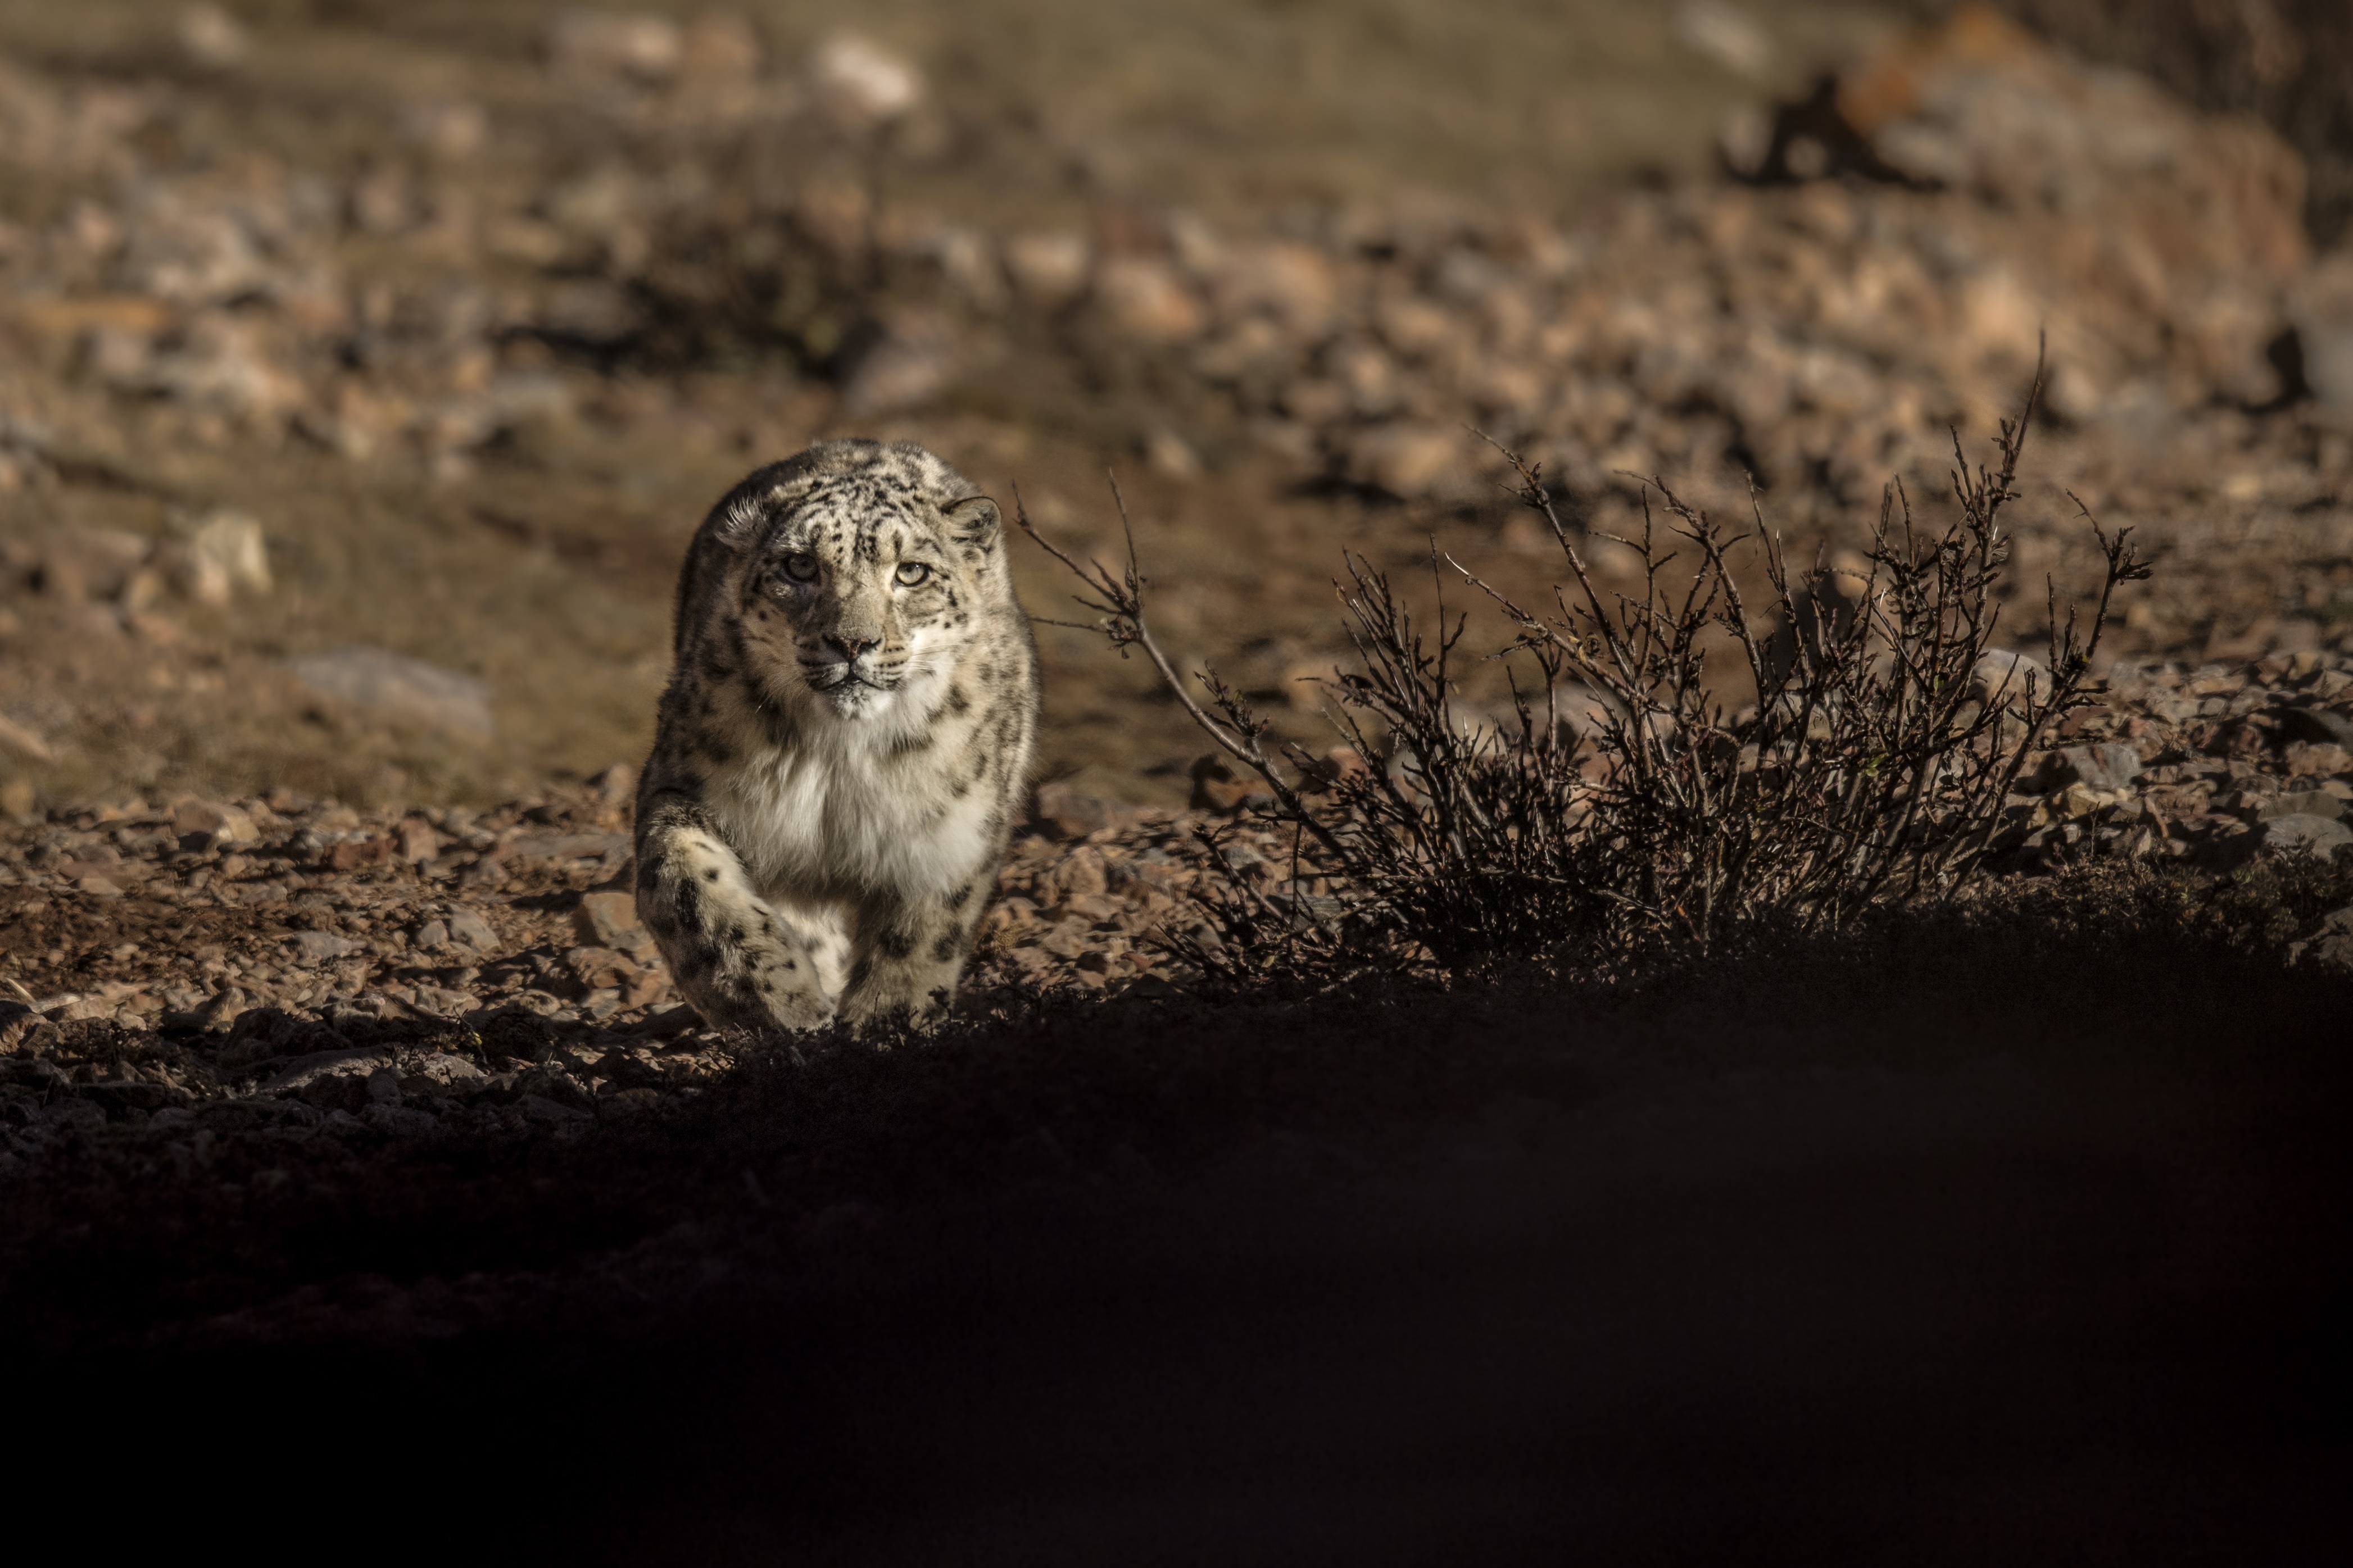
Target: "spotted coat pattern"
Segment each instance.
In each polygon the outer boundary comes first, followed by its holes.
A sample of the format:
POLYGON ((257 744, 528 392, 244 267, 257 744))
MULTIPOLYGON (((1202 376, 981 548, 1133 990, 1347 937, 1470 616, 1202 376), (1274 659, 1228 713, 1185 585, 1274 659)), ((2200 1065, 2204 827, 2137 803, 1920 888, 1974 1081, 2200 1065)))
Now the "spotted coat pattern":
POLYGON ((638 803, 638 905, 685 998, 713 1024, 787 1029, 938 1016, 948 1005, 996 880, 1032 759, 1040 692, 1034 642, 1011 585, 997 506, 939 458, 914 444, 829 441, 753 473, 715 506, 691 543, 678 585, 674 663, 638 803))

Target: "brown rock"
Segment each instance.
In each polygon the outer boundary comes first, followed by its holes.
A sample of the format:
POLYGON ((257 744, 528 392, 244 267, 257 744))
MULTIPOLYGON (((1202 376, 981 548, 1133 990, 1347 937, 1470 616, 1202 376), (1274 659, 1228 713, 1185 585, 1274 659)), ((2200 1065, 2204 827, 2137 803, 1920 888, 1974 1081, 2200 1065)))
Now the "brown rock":
POLYGON ((622 1006, 633 1008, 654 1005, 672 999, 673 994, 668 975, 658 967, 649 967, 642 970, 634 977, 626 980, 620 986, 622 1006))
POLYGON ((189 532, 185 543, 190 556, 225 579, 231 588, 256 594, 267 594, 273 586, 265 537, 259 522, 249 515, 231 510, 216 510, 203 517, 189 532))
POLYGON ((1100 851, 1090 847, 1082 847, 1074 850, 1059 864, 1044 880, 1050 891, 1063 900, 1074 896, 1101 895, 1107 891, 1106 862, 1100 851))
POLYGON ((488 687, 478 679, 382 648, 351 647, 297 658, 290 666, 298 680, 321 695, 390 718, 458 736, 487 739, 494 729, 488 687))
POLYGON ((1033 819, 1060 839, 1081 838, 1104 828, 1135 822, 1143 817, 1142 808, 1081 793, 1063 782, 1056 781, 1039 787, 1033 810, 1033 819))
POLYGON ((257 842, 259 831, 248 813, 237 805, 206 801, 191 796, 174 802, 171 810, 173 830, 180 836, 206 835, 216 844, 242 844, 257 842))
POLYGON ((435 858, 439 853, 444 841, 441 836, 429 823, 419 817, 410 817, 404 820, 396 830, 399 860, 411 864, 417 864, 435 858))
POLYGON ((684 52, 684 39, 678 24, 667 17, 650 14, 578 10, 560 15, 548 32, 546 48, 551 68, 563 75, 584 80, 633 80, 651 83, 666 80, 679 70, 684 52))
POLYGON ((922 105, 925 91, 924 77, 913 62, 871 40, 853 35, 840 33, 826 42, 814 53, 807 70, 811 95, 836 123, 850 131, 868 131, 903 118, 922 105))
POLYGON ((1174 345, 1198 336, 1208 322, 1207 310, 1165 260, 1145 257, 1113 257, 1103 261, 1095 279, 1095 305, 1108 326, 1122 337, 1154 345, 1174 345))
POLYGON ((1447 493, 1460 487, 1467 472, 1464 432, 1451 427, 1399 422, 1376 426, 1356 437, 1349 447, 1349 466, 1353 476, 1392 495, 1409 499, 1447 493))
POLYGON ((593 991, 609 988, 626 988, 642 976, 638 966, 619 952, 596 946, 583 946, 568 951, 564 957, 566 969, 585 990, 593 991))
POLYGON ((1034 233, 1015 236, 1005 243, 1004 266, 1020 300, 1033 310, 1050 310, 1070 303, 1084 290, 1092 258, 1091 247, 1084 237, 1074 233, 1034 233))
POLYGON ((1320 249, 1297 242, 1239 247, 1225 253, 1215 280, 1214 294, 1220 315, 1229 318, 1256 312, 1274 318, 1294 336, 1312 337, 1324 331, 1334 314, 1337 298, 1337 279, 1331 259, 1320 249))
POLYGON ((344 840, 332 846, 327 853, 326 861, 331 869, 341 872, 351 872, 386 863, 393 858, 396 846, 392 838, 381 836, 371 836, 366 837, 344 840))
POLYGON ((577 937, 585 945, 621 951, 641 960, 650 958, 656 950, 652 936, 639 922, 633 895, 620 892, 591 892, 583 896, 580 906, 574 911, 573 925, 577 937))

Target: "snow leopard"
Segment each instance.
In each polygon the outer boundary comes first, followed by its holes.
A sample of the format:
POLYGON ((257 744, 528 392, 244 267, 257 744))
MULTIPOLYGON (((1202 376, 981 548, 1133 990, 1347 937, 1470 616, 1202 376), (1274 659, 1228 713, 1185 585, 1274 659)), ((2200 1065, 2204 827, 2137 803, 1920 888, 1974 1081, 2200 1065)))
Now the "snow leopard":
POLYGON ((752 473, 716 504, 691 542, 676 591, 673 663, 637 805, 637 904, 684 998, 712 1026, 786 1030, 937 1021, 952 1002, 1027 791, 1041 703, 1039 671, 1030 625, 1015 595, 997 503, 922 446, 831 440, 752 473))

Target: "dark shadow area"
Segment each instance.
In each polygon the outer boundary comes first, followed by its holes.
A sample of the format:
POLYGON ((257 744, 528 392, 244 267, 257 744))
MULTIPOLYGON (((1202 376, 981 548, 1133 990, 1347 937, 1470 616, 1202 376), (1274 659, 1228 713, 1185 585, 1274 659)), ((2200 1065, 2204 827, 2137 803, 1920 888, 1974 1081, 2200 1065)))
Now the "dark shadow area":
POLYGON ((2332 1559, 2348 1460, 2343 1027, 2353 984, 2252 940, 2334 889, 2242 882, 2194 905, 2143 879, 2076 875, 2013 889, 1974 913, 1913 919, 1607 989, 1513 976, 1460 994, 1010 1007, 932 1046, 773 1059, 669 1113, 531 1147, 374 1144, 283 1178, 283 1203, 204 1190, 265 1156, 227 1138, 207 1174, 70 1162, 11 1194, 5 1258, 16 1487, 78 1510, 115 1493, 127 1435, 166 1451, 110 1530, 243 1541, 259 1509, 291 1535, 356 1511, 374 1538, 563 1562, 1295 1563, 1811 1561, 2293 1562, 2332 1559))

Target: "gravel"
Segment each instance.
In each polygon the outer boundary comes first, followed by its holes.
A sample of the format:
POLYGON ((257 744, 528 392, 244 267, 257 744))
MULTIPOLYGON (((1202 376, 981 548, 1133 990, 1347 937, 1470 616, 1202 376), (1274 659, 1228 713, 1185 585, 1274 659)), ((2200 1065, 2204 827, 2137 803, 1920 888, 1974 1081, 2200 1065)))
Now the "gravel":
MULTIPOLYGON (((343 1137, 568 1137, 610 1115, 641 1116, 718 1079, 761 1046, 707 1029, 677 998, 632 906, 624 792, 594 786, 470 814, 439 808, 364 812, 282 792, 232 803, 185 800, 61 812, 0 835, 2 1151, 19 1172, 79 1136, 138 1138, 226 1114, 343 1137), (417 860, 396 852, 429 834, 434 853, 417 860)), ((2353 658, 2311 650, 2241 664, 2119 664, 2059 726, 2058 746, 2026 770, 2035 788, 2012 797, 1996 851, 2002 869, 2024 874, 2094 853, 2136 856, 2220 872, 2263 853, 2337 857, 2353 838, 2353 752, 2331 739, 2353 693, 2353 658)), ((1121 805, 1049 785, 1013 848, 967 980, 976 1005, 1028 994, 1181 996, 1188 980, 1155 939, 1198 926, 1188 895, 1208 870, 1201 826, 1223 824, 1225 860, 1273 891, 1321 908, 1335 890, 1311 877, 1289 881, 1287 850, 1204 785, 1201 809, 1183 812, 1121 805)), ((2334 962, 2342 936, 2297 931, 2284 937, 2315 962, 2334 962)))

